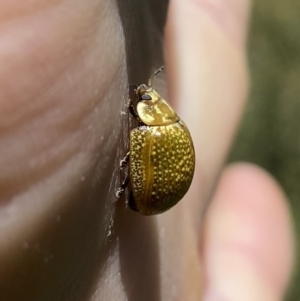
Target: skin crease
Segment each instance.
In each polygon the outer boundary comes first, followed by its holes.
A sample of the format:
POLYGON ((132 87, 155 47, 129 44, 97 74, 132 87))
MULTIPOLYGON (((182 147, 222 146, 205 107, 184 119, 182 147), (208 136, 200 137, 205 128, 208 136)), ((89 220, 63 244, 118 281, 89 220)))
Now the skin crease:
MULTIPOLYGON (((127 116, 122 113, 125 109, 128 83, 145 83, 153 70, 162 64, 162 35, 166 2, 139 0, 123 1, 88 0, 14 1, 0 0, 0 168, 0 297, 4 301, 126 300, 137 301, 200 300, 202 292, 199 244, 200 232, 200 214, 211 192, 226 156, 241 113, 246 92, 246 71, 243 45, 248 4, 235 9, 243 12, 238 19, 240 32, 228 35, 221 30, 219 19, 214 11, 228 19, 218 4, 211 10, 210 1, 204 1, 202 6, 196 1, 189 1, 185 8, 179 0, 171 0, 166 31, 166 52, 170 97, 195 138, 197 157, 197 169, 194 183, 185 199, 178 206, 161 216, 146 218, 126 208, 124 199, 116 203, 115 192, 119 184, 118 163, 127 151, 127 116), (199 28, 198 36, 180 34, 181 28, 196 26, 190 22, 186 24, 179 12, 193 16, 199 28), (190 45, 188 57, 192 60, 184 63, 178 53, 187 53, 183 45, 190 45), (201 68, 192 73, 192 63, 202 59, 201 68), (195 45, 197 40, 207 40, 207 44, 195 45), (203 88, 200 93, 197 88, 200 81, 203 88)), ((276 280, 282 283, 282 292, 287 281, 292 259, 292 238, 287 243, 287 249, 280 258, 290 258, 285 261, 283 277, 276 280)), ((285 230, 281 237, 291 237, 287 212, 279 209, 280 223, 285 230)), ((213 296, 213 282, 204 269, 207 296, 213 296)), ((224 31, 230 32, 235 27, 227 21, 224 31)), ((206 222, 208 226, 214 214, 210 213, 206 222)), ((280 194, 278 204, 284 200, 280 194)), ((229 1, 234 8, 236 1, 229 1)))

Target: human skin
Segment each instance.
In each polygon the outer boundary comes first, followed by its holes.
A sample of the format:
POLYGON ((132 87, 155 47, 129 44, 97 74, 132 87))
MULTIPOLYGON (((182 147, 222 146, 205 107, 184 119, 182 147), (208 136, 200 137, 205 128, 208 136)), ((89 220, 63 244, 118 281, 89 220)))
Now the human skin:
POLYGON ((282 300, 292 264, 293 242, 289 214, 284 195, 274 180, 259 168, 248 165, 237 165, 222 169, 243 109, 247 91, 247 73, 245 47, 249 2, 234 0, 220 1, 172 0, 170 4, 165 32, 165 55, 168 80, 168 98, 190 129, 194 139, 197 161, 194 182, 186 197, 171 211, 155 217, 144 217, 126 207, 124 201, 116 202, 115 192, 119 184, 118 163, 126 151, 127 115, 123 114, 128 94, 128 83, 145 82, 151 74, 162 62, 162 42, 164 1, 149 1, 56 0, 15 1, 0 0, 0 25, 0 168, 0 300, 44 301, 87 300, 173 301, 214 300, 282 300), (203 210, 209 201, 211 205, 203 219, 203 210), (238 290, 234 284, 239 280, 238 290))

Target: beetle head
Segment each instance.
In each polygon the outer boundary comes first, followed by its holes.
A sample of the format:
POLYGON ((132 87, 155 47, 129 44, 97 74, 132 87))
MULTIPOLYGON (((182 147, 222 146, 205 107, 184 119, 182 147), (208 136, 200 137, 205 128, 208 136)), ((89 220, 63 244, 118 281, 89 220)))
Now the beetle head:
POLYGON ((152 87, 145 84, 140 84, 135 91, 137 96, 138 102, 141 101, 149 101, 153 102, 153 103, 157 101, 161 98, 157 91, 152 88, 152 87))

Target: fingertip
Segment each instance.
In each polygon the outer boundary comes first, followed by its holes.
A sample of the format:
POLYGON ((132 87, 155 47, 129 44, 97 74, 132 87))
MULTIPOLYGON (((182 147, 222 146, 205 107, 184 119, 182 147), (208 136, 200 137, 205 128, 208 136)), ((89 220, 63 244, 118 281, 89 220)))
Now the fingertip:
MULTIPOLYGON (((173 22, 180 18, 183 14, 188 13, 193 17, 197 15, 203 19, 207 17, 231 41, 239 47, 244 47, 246 39, 245 39, 248 26, 248 19, 250 4, 250 0, 184 0, 186 1, 178 0, 172 0, 170 3, 169 17, 167 25, 173 26, 173 22)), ((193 22, 196 26, 198 20, 194 18, 189 18, 183 21, 188 24, 193 22)))
POLYGON ((267 173, 260 168, 250 164, 234 164, 224 170, 216 193, 206 219, 206 230, 204 256, 206 264, 208 294, 225 296, 231 300, 278 300, 284 293, 289 280, 293 260, 293 234, 290 214, 286 198, 276 181, 267 173), (246 293, 247 299, 242 298, 246 293))

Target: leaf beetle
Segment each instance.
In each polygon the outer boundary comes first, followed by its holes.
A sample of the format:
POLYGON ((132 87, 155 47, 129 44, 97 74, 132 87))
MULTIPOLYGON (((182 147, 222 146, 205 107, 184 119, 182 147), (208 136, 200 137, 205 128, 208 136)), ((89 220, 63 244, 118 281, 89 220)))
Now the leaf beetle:
POLYGON ((129 173, 117 191, 115 195, 119 198, 130 183, 131 191, 129 202, 129 207, 143 215, 153 215, 162 213, 174 206, 181 200, 188 190, 193 178, 195 166, 195 153, 192 139, 188 128, 168 103, 156 90, 152 88, 152 79, 165 68, 161 67, 153 75, 149 80, 147 84, 139 84, 135 90, 137 104, 135 108, 129 99, 128 108, 133 117, 137 119, 139 123, 138 127, 134 128, 130 131, 130 149, 126 156, 121 160, 120 164, 121 170, 129 163, 129 173))

